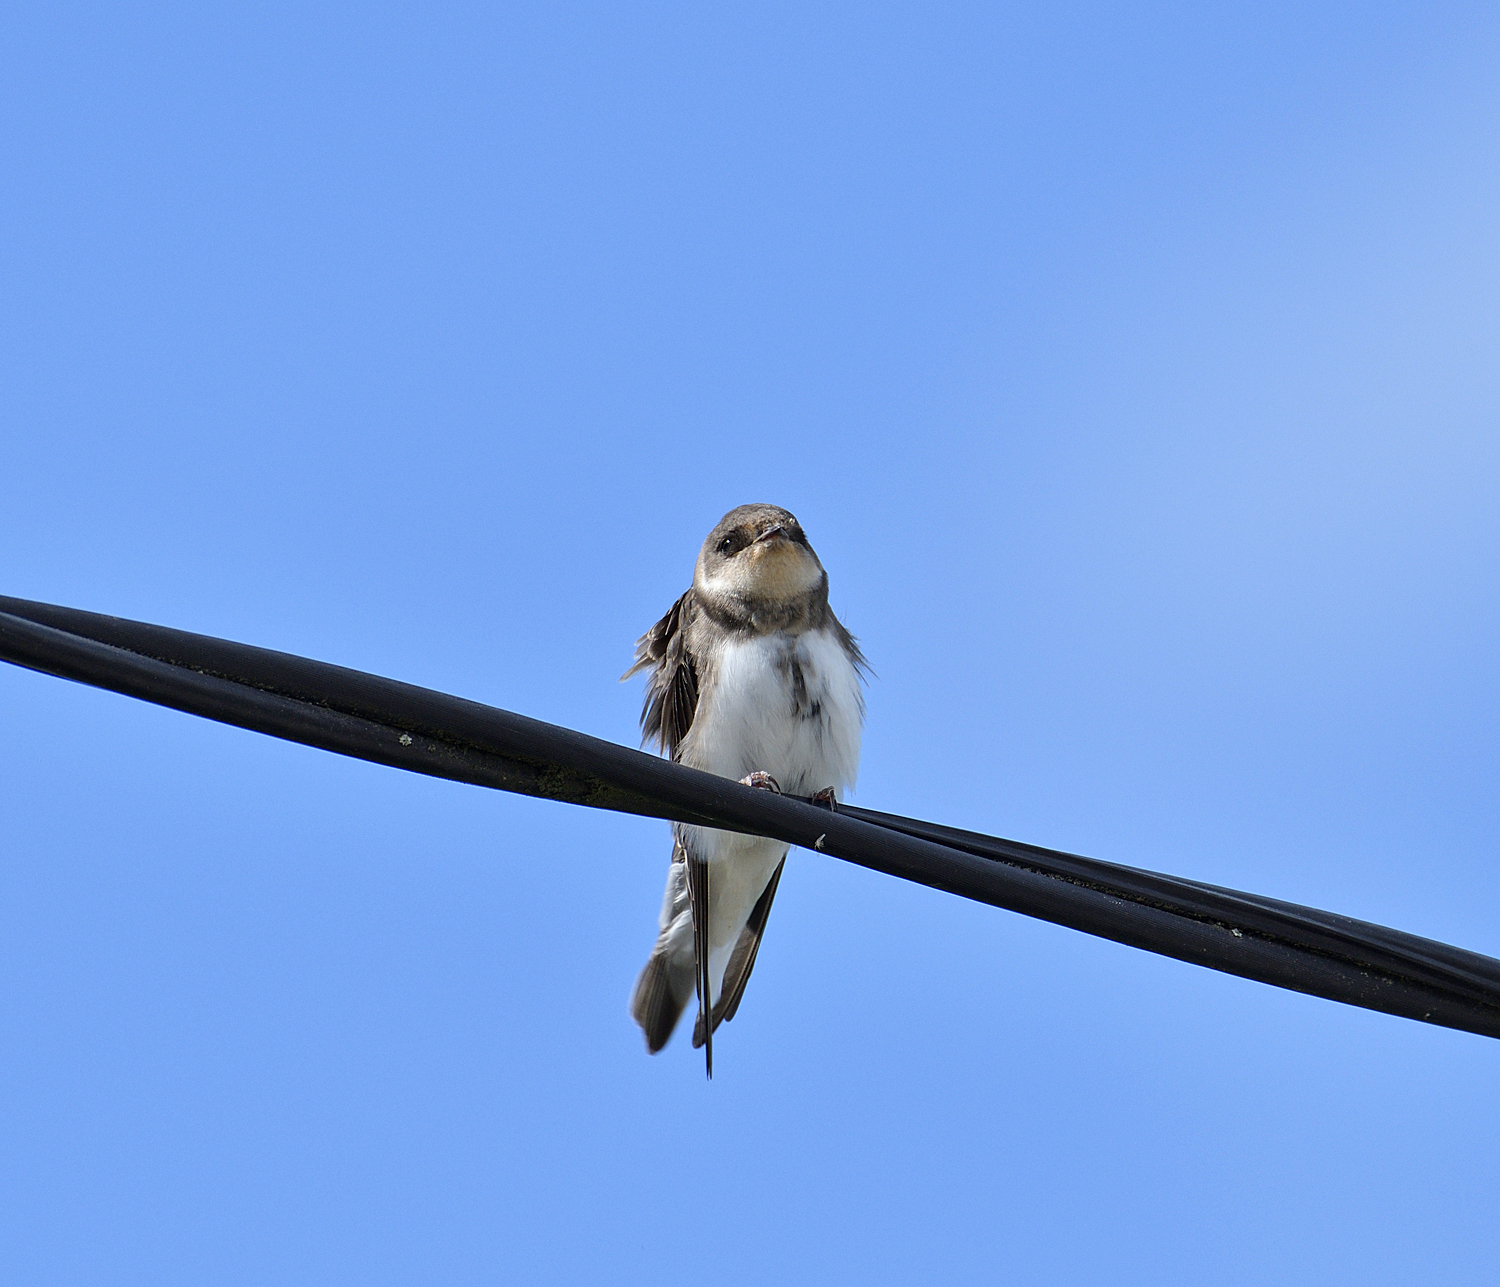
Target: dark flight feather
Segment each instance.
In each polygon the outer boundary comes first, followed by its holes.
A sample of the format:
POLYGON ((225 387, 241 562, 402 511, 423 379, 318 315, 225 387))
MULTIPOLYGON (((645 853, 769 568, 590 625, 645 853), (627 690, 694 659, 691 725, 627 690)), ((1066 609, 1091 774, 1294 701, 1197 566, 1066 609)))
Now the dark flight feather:
POLYGON ((674 847, 663 917, 663 937, 659 940, 638 979, 632 998, 631 1013, 643 1031, 649 1053, 656 1054, 666 1045, 695 989, 695 973, 692 965, 683 963, 673 955, 665 935, 667 929, 683 911, 690 911, 690 899, 687 884, 686 851, 679 841, 674 847))
POLYGON ((694 591, 690 588, 673 605, 667 614, 637 641, 635 662, 621 679, 628 679, 645 669, 650 669, 641 718, 643 741, 654 742, 673 760, 693 721, 699 696, 699 680, 695 662, 685 643, 685 626, 694 609, 694 591))
POLYGON ((653 952, 637 983, 631 1010, 632 1016, 643 1030, 649 1053, 656 1054, 666 1045, 686 1005, 686 995, 679 996, 674 988, 667 955, 653 952))
MULTIPOLYGON (((753 909, 738 939, 727 964, 719 1003, 714 1007, 713 1028, 734 1018, 755 962, 764 929, 785 863, 785 858, 778 865, 753 909)), ((701 1012, 694 1029, 693 1044, 695 1048, 705 1045, 707 1038, 701 1012)))
MULTIPOLYGON (((711 991, 709 925, 710 889, 709 864, 693 857, 690 853, 686 859, 688 883, 692 912, 697 993, 699 1002, 699 1024, 712 1005, 711 991)), ((705 1044, 706 1070, 708 1078, 712 1079, 713 1065, 712 1037, 711 1032, 705 1044)))

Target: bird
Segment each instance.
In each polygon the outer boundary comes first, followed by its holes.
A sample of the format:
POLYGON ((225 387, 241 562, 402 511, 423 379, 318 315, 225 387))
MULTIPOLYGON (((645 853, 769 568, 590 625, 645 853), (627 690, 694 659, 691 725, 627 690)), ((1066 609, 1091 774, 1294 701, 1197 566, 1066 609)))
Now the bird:
MULTIPOLYGON (((795 515, 773 504, 749 504, 730 510, 710 531, 697 557, 691 586, 637 642, 634 661, 621 680, 648 673, 641 718, 643 744, 654 744, 676 762, 763 789, 810 797, 832 809, 856 783, 865 710, 863 683, 869 668, 857 642, 829 608, 828 577, 795 515)), ((707 1077, 713 1078, 713 1031, 735 1016, 752 970, 789 848, 781 841, 677 822, 656 942, 636 984, 630 1008, 652 1055, 664 1048, 694 993, 699 1003, 692 1045, 704 1048, 707 1077)))

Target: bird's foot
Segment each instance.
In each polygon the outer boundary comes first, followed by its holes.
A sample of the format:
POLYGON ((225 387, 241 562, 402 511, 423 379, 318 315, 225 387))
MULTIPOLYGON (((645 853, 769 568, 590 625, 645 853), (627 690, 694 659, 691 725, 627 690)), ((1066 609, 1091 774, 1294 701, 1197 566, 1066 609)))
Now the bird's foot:
POLYGON ((827 787, 813 794, 809 799, 811 804, 828 809, 830 811, 836 811, 837 807, 836 791, 834 787, 827 787))
POLYGON ((756 770, 740 780, 741 784, 754 788, 768 790, 780 795, 781 789, 778 782, 767 772, 756 770))

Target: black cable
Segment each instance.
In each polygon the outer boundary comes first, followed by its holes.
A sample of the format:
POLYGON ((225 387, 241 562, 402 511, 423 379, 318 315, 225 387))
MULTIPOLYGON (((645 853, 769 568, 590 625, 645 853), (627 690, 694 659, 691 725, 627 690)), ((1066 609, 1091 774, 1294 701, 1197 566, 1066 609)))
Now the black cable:
POLYGON ((1394 930, 1262 897, 933 824, 844 806, 834 813, 801 800, 756 790, 593 737, 438 692, 287 654, 128 620, 0 596, 0 659, 267 734, 415 772, 578 804, 769 836, 896 876, 1195 964, 1349 1004, 1500 1038, 1500 961, 1394 930))

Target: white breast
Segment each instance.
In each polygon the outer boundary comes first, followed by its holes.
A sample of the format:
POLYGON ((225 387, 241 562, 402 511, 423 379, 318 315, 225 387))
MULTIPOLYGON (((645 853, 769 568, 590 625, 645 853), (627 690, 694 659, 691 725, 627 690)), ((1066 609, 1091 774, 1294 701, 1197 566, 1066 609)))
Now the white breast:
POLYGON ((788 794, 806 795, 831 786, 840 793, 855 783, 859 759, 863 706, 859 675, 839 641, 827 630, 794 635, 777 634, 724 643, 716 655, 705 683, 691 729, 682 746, 682 763, 737 780, 758 769, 771 774, 788 794))

